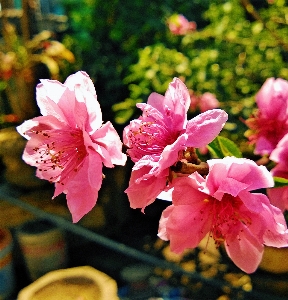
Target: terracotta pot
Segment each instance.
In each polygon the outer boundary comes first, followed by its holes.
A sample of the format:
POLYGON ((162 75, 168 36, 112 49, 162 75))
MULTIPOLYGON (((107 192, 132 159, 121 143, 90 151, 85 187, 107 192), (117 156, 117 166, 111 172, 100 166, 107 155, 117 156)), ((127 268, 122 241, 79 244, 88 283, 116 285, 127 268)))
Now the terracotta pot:
POLYGON ((17 230, 17 237, 26 265, 28 273, 32 281, 37 279, 48 272, 51 271, 67 267, 67 262, 68 262, 65 238, 63 232, 53 224, 47 221, 35 219, 37 220, 32 220, 25 223, 17 230))
POLYGON ((115 281, 106 274, 99 271, 89 266, 82 266, 73 268, 54 271, 48 273, 20 291, 17 300, 73 300, 77 299, 94 300, 119 300, 117 293, 117 285, 115 281))

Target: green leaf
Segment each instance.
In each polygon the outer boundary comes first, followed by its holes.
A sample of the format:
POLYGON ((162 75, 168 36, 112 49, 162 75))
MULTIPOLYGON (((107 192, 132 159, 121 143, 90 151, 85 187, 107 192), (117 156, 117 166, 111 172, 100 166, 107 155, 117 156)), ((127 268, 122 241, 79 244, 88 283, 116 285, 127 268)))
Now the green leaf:
POLYGON ((288 179, 287 179, 280 177, 273 177, 275 185, 274 186, 275 188, 280 187, 288 186, 288 179))
POLYGON ((208 145, 207 146, 207 147, 213 159, 214 158, 223 158, 223 157, 220 147, 219 143, 217 138, 216 138, 208 145))
POLYGON ((235 156, 233 157, 242 158, 242 154, 240 150, 234 142, 227 138, 226 137, 218 136, 207 146, 210 153, 213 158, 223 158, 227 156, 235 156))

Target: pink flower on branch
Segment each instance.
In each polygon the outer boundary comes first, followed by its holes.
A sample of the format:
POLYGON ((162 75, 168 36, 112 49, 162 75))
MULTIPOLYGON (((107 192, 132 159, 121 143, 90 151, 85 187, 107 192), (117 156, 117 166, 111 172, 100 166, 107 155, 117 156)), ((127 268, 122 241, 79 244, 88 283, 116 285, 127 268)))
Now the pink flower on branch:
POLYGON ((264 246, 284 247, 288 246, 288 231, 284 217, 279 209, 271 205, 266 195, 251 191, 263 188, 272 187, 274 183, 270 172, 263 166, 257 166, 255 162, 244 158, 225 157, 224 159, 218 159, 208 160, 209 174, 204 178, 196 172, 186 177, 176 178, 171 185, 174 189, 172 193, 173 204, 163 211, 159 227, 159 237, 165 240, 170 240, 171 250, 177 253, 181 253, 187 248, 195 248, 208 233, 215 241, 216 246, 224 243, 228 255, 240 269, 248 273, 254 272, 260 263, 263 254, 264 246))
POLYGON ((132 170, 129 186, 126 191, 132 208, 144 208, 153 202, 160 193, 165 190, 167 181, 169 176, 169 168, 177 162, 181 153, 189 147, 197 148, 205 146, 213 140, 218 135, 228 118, 227 113, 219 109, 209 110, 188 121, 187 120, 187 112, 190 106, 190 98, 188 90, 183 82, 176 77, 170 84, 164 96, 153 92, 149 97, 147 104, 142 103, 136 105, 144 112, 138 119, 131 121, 129 125, 125 127, 123 135, 124 144, 129 148, 127 152, 135 164, 132 170))
MULTIPOLYGON (((271 171, 271 175, 288 179, 288 134, 286 134, 280 141, 277 146, 272 152, 269 158, 277 164, 271 171)), ((283 211, 288 209, 288 185, 283 187, 272 188, 267 191, 271 203, 279 208, 283 211)))
POLYGON ((67 194, 67 203, 74 222, 78 221, 93 208, 96 203, 103 176, 102 171, 102 165, 111 168, 115 165, 124 165, 127 157, 122 152, 122 143, 116 131, 110 122, 102 124, 102 114, 93 83, 85 72, 78 72, 67 78, 64 84, 54 80, 41 80, 36 92, 37 100, 42 116, 26 121, 17 128, 18 132, 28 139, 23 155, 23 161, 38 168, 36 175, 40 178, 55 183, 55 192, 53 198, 62 193, 67 194))
POLYGON ((246 120, 246 124, 250 129, 246 133, 251 143, 255 143, 255 153, 261 155, 270 154, 275 148, 278 143, 288 131, 288 81, 280 78, 275 79, 273 78, 268 78, 259 91, 256 96, 256 101, 258 108, 257 113, 252 117, 246 120))

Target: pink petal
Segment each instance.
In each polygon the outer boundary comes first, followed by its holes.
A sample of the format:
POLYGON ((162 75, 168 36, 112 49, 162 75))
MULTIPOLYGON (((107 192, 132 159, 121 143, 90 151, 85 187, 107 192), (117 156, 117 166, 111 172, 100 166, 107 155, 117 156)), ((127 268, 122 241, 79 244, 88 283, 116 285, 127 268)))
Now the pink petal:
POLYGON ((200 111, 203 112, 207 111, 208 110, 217 108, 220 106, 219 103, 219 102, 214 94, 207 92, 206 92, 202 95, 201 96, 199 102, 200 111))
POLYGON ((59 108, 58 103, 59 103, 62 96, 66 91, 67 87, 60 82, 56 80, 45 79, 41 79, 40 81, 41 83, 37 85, 36 91, 37 99, 37 103, 43 116, 50 115, 54 115, 58 113, 62 114, 63 112, 59 108))
POLYGON ((74 111, 73 113, 75 103, 75 99, 74 92, 69 91, 67 87, 66 87, 61 83, 55 80, 41 80, 41 83, 37 85, 36 92, 37 103, 40 109, 41 114, 44 116, 54 116, 60 121, 64 122, 68 124, 73 128, 75 128, 74 111))
POLYGON ((100 146, 106 150, 106 152, 102 151, 102 156, 104 160, 104 164, 108 167, 110 164, 125 165, 127 159, 126 155, 122 153, 122 143, 118 134, 111 122, 107 122, 100 128, 92 134, 91 138, 96 144, 100 146))
POLYGON ((265 202, 269 201, 266 195, 259 193, 251 193, 247 191, 241 191, 243 192, 239 193, 239 197, 247 209, 251 212, 257 214, 261 214, 263 211, 263 207, 262 203, 265 202))
POLYGON ((169 217, 174 208, 174 206, 172 205, 170 205, 163 211, 159 222, 158 237, 162 239, 163 240, 167 241, 169 240, 169 236, 167 233, 167 223, 169 219, 169 217))
POLYGON ((267 190, 267 194, 270 200, 271 204, 277 207, 281 210, 283 211, 288 210, 288 188, 286 185, 285 187, 273 188, 267 190))
POLYGON ((230 160, 232 162, 228 172, 228 176, 236 179, 248 185, 248 191, 253 190, 270 187, 274 186, 274 182, 270 172, 268 171, 266 167, 261 165, 259 166, 253 160, 243 158, 235 160, 233 163, 234 158, 224 158, 225 162, 230 160))
POLYGON ((175 142, 173 144, 169 145, 166 146, 161 154, 159 161, 159 166, 160 170, 163 170, 170 167, 172 165, 177 162, 179 156, 178 155, 179 151, 186 149, 186 144, 187 136, 188 135, 184 134, 180 136, 179 136, 175 142))
POLYGON ((163 191, 165 189, 166 183, 167 172, 164 172, 157 177, 151 176, 148 178, 142 178, 146 175, 150 173, 151 167, 147 166, 148 167, 143 167, 137 170, 132 170, 131 177, 130 176, 129 187, 125 191, 128 196, 131 208, 140 208, 144 209, 148 205, 155 201, 155 200, 162 190, 163 191))
POLYGON ((67 129, 67 125, 65 123, 61 122, 56 118, 53 116, 39 116, 41 117, 36 117, 30 120, 25 121, 20 125, 16 128, 19 134, 26 138, 26 139, 30 139, 30 135, 35 135, 30 131, 37 131, 53 129, 59 129, 63 128, 63 127, 67 129))
MULTIPOLYGON (((211 227, 211 223, 209 219, 208 213, 201 214, 200 211, 203 207, 203 203, 194 206, 188 205, 182 205, 172 206, 174 210, 170 209, 170 213, 169 218, 166 223, 167 238, 169 238, 171 251, 177 253, 181 253, 187 248, 193 248, 197 247, 199 243, 205 236, 209 231, 211 227)), ((160 228, 160 232, 163 232, 163 228, 160 228)))
POLYGON ((67 204, 72 216, 74 223, 77 222, 95 206, 98 196, 98 192, 101 186, 102 182, 102 169, 97 162, 93 161, 91 157, 85 159, 83 166, 77 173, 73 180, 69 181, 65 187, 65 191, 64 191, 67 195, 67 204), (93 173, 93 177, 91 176, 93 173))
POLYGON ((262 86, 256 96, 256 101, 260 111, 262 112, 264 116, 270 119, 274 119, 281 120, 287 118, 287 110, 288 88, 288 83, 286 80, 279 78, 276 79, 272 78, 268 78, 262 86))
POLYGON ((232 195, 234 197, 238 196, 240 192, 247 189, 248 185, 232 178, 223 178, 217 190, 213 195, 216 199, 221 200, 223 196, 225 193, 228 194, 232 195))
MULTIPOLYGON (((283 169, 287 169, 288 165, 288 134, 286 134, 279 142, 276 147, 271 153, 270 157, 269 158, 273 161, 279 164, 280 163, 285 166, 283 169)), ((278 164, 274 170, 278 170, 279 166, 278 164)))
POLYGON ((183 126, 186 122, 187 118, 187 112, 189 108, 191 102, 189 92, 187 88, 183 82, 179 78, 174 78, 172 82, 169 85, 164 98, 153 92, 149 97, 147 103, 154 107, 160 112, 168 122, 173 125, 175 131, 182 130, 183 126))
POLYGON ((188 138, 186 146, 190 147, 194 147, 198 148, 206 146, 208 144, 219 134, 228 118, 228 116, 226 112, 222 110, 218 109, 213 109, 200 114, 194 118, 189 121, 187 125, 186 132, 188 134, 188 138))
POLYGON ((264 249, 264 246, 256 239, 254 235, 250 234, 246 229, 245 233, 245 237, 238 239, 237 236, 230 236, 225 242, 225 247, 228 255, 235 264, 242 270, 247 273, 253 273, 257 268, 261 261, 264 249))
POLYGON ((267 229, 264 236, 264 244, 268 246, 279 247, 288 247, 288 231, 285 219, 283 214, 279 208, 272 206, 267 200, 267 203, 263 204, 264 209, 261 215, 265 220, 267 224, 267 229))
POLYGON ((198 182, 197 179, 199 179, 204 181, 204 178, 194 173, 195 174, 192 174, 188 177, 183 177, 174 179, 171 186, 174 188, 172 194, 173 203, 175 206, 180 205, 194 205, 203 204, 203 200, 208 197, 208 195, 198 190, 201 185, 202 184, 198 182))
MULTIPOLYGON (((44 117, 37 117, 31 120, 26 121, 17 127, 17 131, 23 135, 28 141, 24 150, 22 157, 25 162, 30 165, 34 166, 38 166, 37 160, 39 160, 39 154, 33 149, 40 148, 44 147, 46 151, 46 143, 47 139, 42 135, 34 132, 45 130, 58 129, 63 130, 69 130, 69 127, 66 126, 66 124, 62 123, 52 116, 46 116, 44 117)), ((40 178, 44 179, 42 176, 40 178)))
POLYGON ((68 76, 64 83, 64 85, 68 87, 69 89, 73 91, 75 86, 78 85, 80 85, 86 90, 90 93, 96 96, 96 91, 93 83, 89 76, 86 72, 82 71, 75 72, 77 73, 68 76))
POLYGON ((76 97, 74 114, 76 122, 79 128, 84 129, 90 134, 93 134, 97 129, 101 127, 102 123, 102 114, 99 102, 98 103, 96 94, 93 94, 82 86, 78 84, 74 87, 75 93, 75 97, 76 97))
MULTIPOLYGON (((211 191, 219 188, 223 183, 226 178, 232 178, 239 182, 239 189, 242 184, 242 189, 246 187, 248 191, 263 188, 272 187, 274 184, 273 178, 267 168, 263 166, 259 166, 253 161, 245 158, 225 157, 222 159, 213 159, 207 161, 210 171, 207 177, 207 185, 211 191), (221 174, 221 177, 218 175, 221 174)), ((222 191, 224 191, 226 187, 222 187, 222 191)), ((237 190, 240 192, 240 189, 237 190)))

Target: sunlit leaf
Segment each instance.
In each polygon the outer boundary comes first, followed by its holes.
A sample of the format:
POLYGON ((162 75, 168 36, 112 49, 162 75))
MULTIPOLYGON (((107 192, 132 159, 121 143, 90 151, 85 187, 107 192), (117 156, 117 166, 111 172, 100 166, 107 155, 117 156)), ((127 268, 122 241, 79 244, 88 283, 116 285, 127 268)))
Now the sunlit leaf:
POLYGON ((213 140, 208 146, 208 149, 213 158, 223 158, 227 156, 233 156, 238 158, 242 158, 242 153, 235 143, 227 138, 225 137, 219 136, 213 140))

